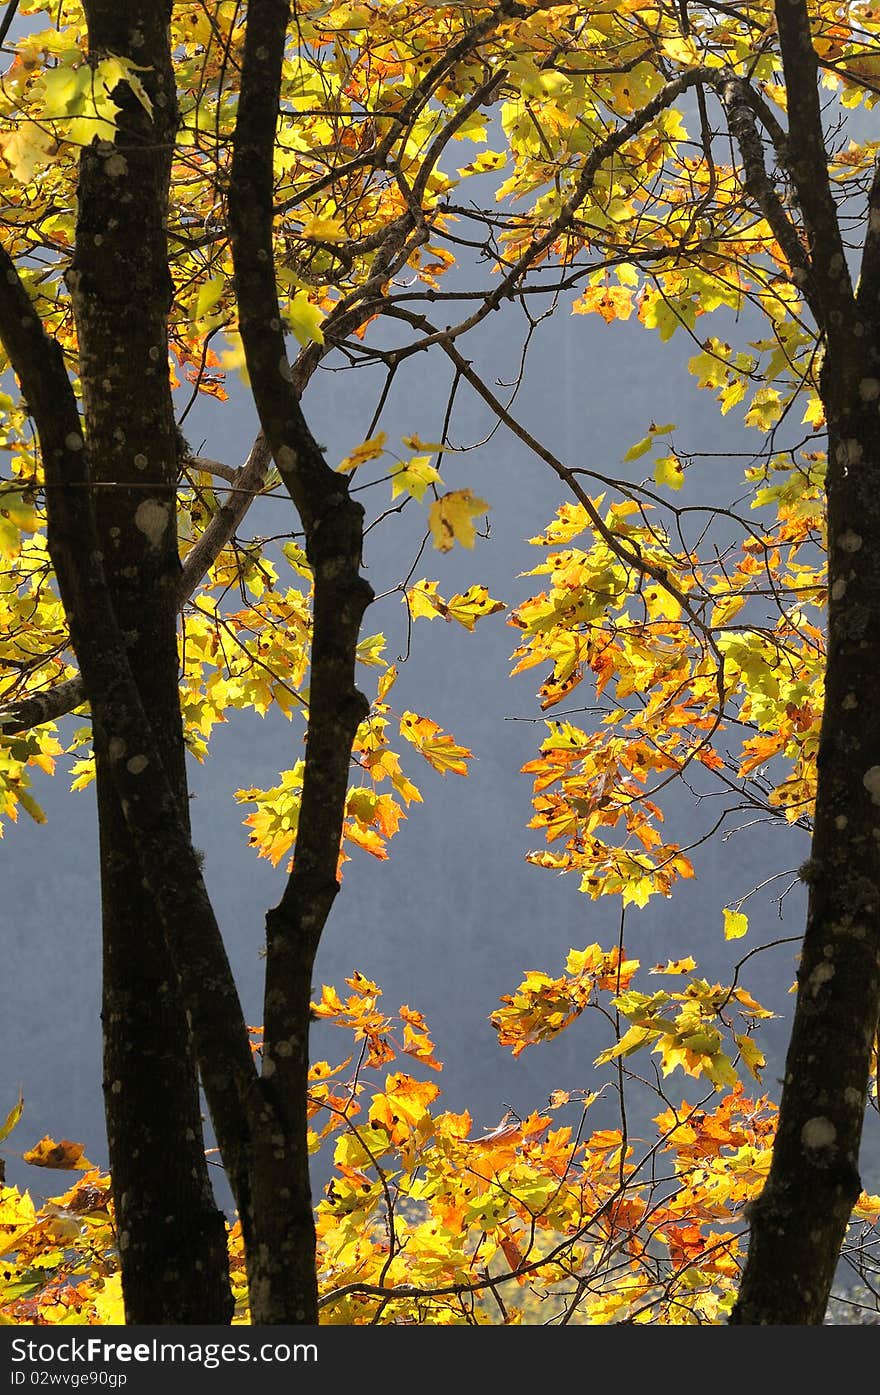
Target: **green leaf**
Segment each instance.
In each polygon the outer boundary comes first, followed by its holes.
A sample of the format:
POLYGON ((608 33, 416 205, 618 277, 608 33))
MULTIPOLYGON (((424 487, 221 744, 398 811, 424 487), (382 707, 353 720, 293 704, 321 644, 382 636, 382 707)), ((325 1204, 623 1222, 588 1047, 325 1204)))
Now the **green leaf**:
POLYGON ((15 1106, 9 1112, 2 1126, 0 1126, 0 1143, 4 1142, 12 1132, 20 1120, 23 1110, 23 1096, 20 1091, 18 1100, 15 1106))

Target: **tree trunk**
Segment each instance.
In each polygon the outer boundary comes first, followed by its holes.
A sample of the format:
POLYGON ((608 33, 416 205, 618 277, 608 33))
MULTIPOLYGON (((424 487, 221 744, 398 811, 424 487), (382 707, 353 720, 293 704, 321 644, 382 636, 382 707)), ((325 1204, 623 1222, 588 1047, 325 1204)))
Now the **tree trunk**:
MULTIPOLYGON (((96 519, 106 575, 133 671, 183 821, 188 828, 188 801, 178 688, 177 628, 179 563, 174 516, 179 453, 168 377, 167 322, 171 291, 166 250, 168 181, 177 122, 167 29, 171 5, 158 0, 138 7, 137 25, 125 13, 127 7, 96 0, 87 5, 91 54, 110 52, 135 60, 153 104, 153 119, 125 86, 114 95, 122 108, 115 140, 91 144, 81 155, 76 253, 70 276, 79 341, 86 430, 96 489, 96 519)), ((188 1028, 162 925, 148 891, 111 774, 112 763, 127 753, 105 748, 96 729, 103 933, 104 1093, 127 1319, 131 1324, 227 1323, 232 1313, 223 1216, 214 1203, 204 1152, 198 1084, 188 1028)))
POLYGON ((315 1233, 310 1190, 307 1124, 310 1003, 312 968, 326 920, 338 890, 337 870, 353 741, 370 708, 355 684, 356 650, 361 621, 374 593, 361 573, 364 508, 350 497, 348 482, 329 467, 304 418, 288 361, 273 256, 275 138, 285 40, 290 18, 289 0, 250 0, 228 195, 228 214, 240 327, 253 393, 265 438, 305 530, 307 556, 314 575, 314 614, 305 769, 294 865, 280 903, 267 914, 267 953, 262 1077, 263 1109, 275 1122, 277 1148, 266 1148, 266 1125, 253 1131, 252 1172, 253 1232, 246 1240, 253 1321, 314 1323, 318 1320, 315 1233))
POLYGON ((823 394, 829 414, 827 501, 829 573, 828 638, 825 700, 818 756, 818 786, 811 856, 801 873, 809 885, 808 921, 798 975, 798 997, 786 1068, 773 1161, 766 1188, 753 1207, 747 1266, 732 1322, 758 1324, 822 1324, 850 1213, 860 1191, 858 1157, 880 1001, 880 710, 876 702, 880 667, 880 420, 877 413, 878 378, 847 373, 830 356, 823 374, 823 394), (835 370, 857 405, 838 404, 841 385, 832 380, 835 370))
MULTIPOLYGON (((289 1033, 283 1057, 264 1055, 261 1086, 263 1119, 252 1134, 250 1215, 243 1218, 251 1315, 254 1324, 318 1324, 318 1294, 315 1226, 310 1184, 310 1161, 307 1143, 307 1118, 312 954, 304 947, 299 959, 296 988, 285 993, 285 1006, 298 1029, 289 1033), (277 1060, 282 1060, 283 1072, 273 1069, 277 1060)), ((274 911, 267 916, 267 930, 270 934, 274 911)))

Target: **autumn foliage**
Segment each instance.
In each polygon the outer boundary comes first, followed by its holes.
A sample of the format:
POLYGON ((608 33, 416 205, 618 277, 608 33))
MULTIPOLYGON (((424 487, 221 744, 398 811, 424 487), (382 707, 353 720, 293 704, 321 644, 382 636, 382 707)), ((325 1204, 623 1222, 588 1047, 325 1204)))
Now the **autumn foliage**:
MULTIPOLYGON (((510 624, 513 674, 533 671, 545 734, 523 771, 532 783, 534 866, 570 874, 589 900, 618 895, 626 916, 695 875, 694 858, 665 817, 664 790, 681 781, 720 814, 706 836, 740 811, 806 832, 812 827, 827 658, 826 473, 822 314, 785 153, 786 94, 772 6, 528 1, 490 5, 381 0, 349 5, 305 0, 287 37, 274 159, 274 247, 280 315, 296 358, 284 371, 306 403, 309 379, 329 354, 381 374, 375 415, 334 468, 349 488, 369 492, 377 518, 419 514, 422 547, 388 600, 404 608, 415 661, 423 622, 510 624), (471 352, 467 336, 497 309, 521 314, 527 346, 540 313, 638 322, 660 342, 688 337, 691 378, 755 434, 738 501, 689 502, 702 452, 682 446, 678 424, 647 422, 619 465, 560 460, 471 352), (476 578, 459 592, 443 582, 444 554, 481 545, 492 503, 473 490, 450 442, 456 393, 467 390, 557 478, 566 498, 550 520, 522 519, 535 553, 526 598, 508 608, 476 578), (423 351, 443 362, 452 382, 442 439, 391 438, 378 424, 397 369, 423 351)), ((777 1109, 762 1080, 761 1022, 770 1016, 734 970, 726 984, 700 978, 695 955, 647 968, 631 951, 625 916, 617 944, 572 947, 565 964, 527 970, 490 1015, 500 1044, 518 1055, 597 1013, 608 1035, 583 1092, 557 1092, 495 1130, 442 1108, 433 1037, 418 1010, 385 1011, 378 986, 360 973, 315 995, 311 1015, 340 1029, 339 1058, 310 1064, 309 1150, 332 1152, 332 1177, 315 1208, 322 1323, 715 1323, 727 1320, 737 1293, 751 1203, 761 1194, 770 1164, 777 1109), (634 1081, 654 1092, 650 1126, 627 1107, 634 1081)), ((280 491, 285 474, 262 453, 236 470, 182 445, 176 501, 181 562, 180 697, 187 751, 205 761, 214 729, 237 710, 309 720, 316 586, 314 560, 291 529, 276 546, 238 533, 249 502, 280 491)), ((138 65, 113 55, 90 56, 80 0, 31 0, 32 32, 19 39, 0 88, 1 239, 34 305, 76 376, 77 332, 65 278, 74 248, 77 163, 82 148, 113 141, 120 93, 150 111, 138 65)), ((173 5, 171 47, 181 120, 171 176, 169 370, 183 414, 200 394, 224 402, 231 374, 249 375, 225 212, 247 6, 216 0, 173 5)), ((3 463, 0 511, 0 813, 44 821, 30 778, 66 757, 76 790, 94 778, 88 713, 45 535, 44 474, 28 404, 9 375, 1 398, 3 463)), ((119 1322, 124 1315, 110 1180, 83 1157, 82 1145, 43 1139, 24 1161, 83 1174, 69 1190, 40 1204, 14 1186, 0 1193, 0 1311, 7 1322, 119 1322)), ((430 773, 465 778, 474 753, 432 716, 408 708, 405 676, 376 631, 360 637, 355 658, 368 703, 354 733, 337 862, 348 892, 355 849, 386 860, 399 826, 429 794, 430 773)), ((834 200, 863 210, 878 152, 846 114, 875 106, 880 88, 880 27, 871 6, 808 5, 821 92, 841 123, 827 162, 834 200)), ((263 787, 237 791, 254 853, 289 872, 296 864, 306 757, 263 787)), ((852 1214, 844 1255, 860 1273, 876 1267, 880 1197, 862 1194, 852 1214)), ((249 1321, 243 1238, 237 1222, 228 1234, 236 1322, 249 1321)), ((747 935, 747 888, 716 914, 719 939, 747 935)))
MULTIPOLYGON (((560 978, 533 972, 493 1018, 501 1040, 517 1050, 560 1031, 582 1011, 619 1012, 635 1023, 595 1063, 613 1066, 589 1093, 556 1091, 541 1109, 481 1133, 468 1113, 443 1112, 433 1043, 422 1014, 406 1006, 387 1014, 377 985, 354 973, 343 995, 325 985, 314 1014, 342 1030, 344 1058, 313 1063, 310 1084, 311 1148, 332 1147, 333 1171, 317 1210, 321 1321, 332 1324, 715 1323, 725 1319, 735 1296, 743 1250, 743 1209, 761 1190, 769 1163, 776 1109, 758 1081, 761 1057, 752 1036, 736 1031, 738 1016, 752 1028, 765 1013, 743 990, 707 984, 686 960, 653 968, 660 982, 681 987, 641 995, 629 986, 640 965, 594 946, 572 953, 560 978), (686 1097, 658 1098, 652 1138, 627 1133, 625 1127, 595 1127, 590 1116, 620 1081, 616 1067, 640 1048, 654 1048, 665 1080, 678 1066, 691 1078, 686 1097)), ((43 1141, 30 1163, 81 1170, 74 1186, 37 1207, 27 1192, 7 1188, 0 1209, 2 1317, 8 1322, 123 1322, 110 1179, 81 1157, 81 1146, 43 1141)), ((846 1253, 856 1269, 877 1249, 880 1196, 863 1195, 854 1212, 846 1253)), ((235 1223, 228 1234, 237 1323, 249 1321, 240 1227, 235 1223)))

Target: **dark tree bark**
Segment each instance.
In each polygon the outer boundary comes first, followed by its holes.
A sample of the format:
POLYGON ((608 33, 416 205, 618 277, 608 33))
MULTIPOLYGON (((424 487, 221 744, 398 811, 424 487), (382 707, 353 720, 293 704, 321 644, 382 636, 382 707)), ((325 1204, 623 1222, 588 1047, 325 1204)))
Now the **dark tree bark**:
MULTIPOLYGON (((115 614, 182 822, 188 827, 188 798, 178 690, 177 630, 179 563, 175 524, 178 451, 167 364, 167 319, 172 291, 166 249, 168 187, 177 118, 168 33, 170 3, 158 0, 133 8, 107 0, 86 0, 91 55, 122 55, 138 63, 154 110, 151 117, 126 85, 114 94, 122 109, 114 141, 96 141, 82 152, 79 169, 76 253, 69 275, 78 335, 86 436, 93 467, 98 538, 115 614)), ((144 889, 141 865, 114 786, 111 763, 124 757, 96 724, 95 739, 102 895, 104 1092, 127 1321, 134 1323, 228 1323, 233 1307, 226 1262, 225 1221, 213 1198, 205 1159, 197 1074, 184 1011, 157 907, 144 889)))
POLYGON ((314 616, 306 761, 294 867, 280 904, 267 914, 267 963, 264 1014, 263 1085, 280 1122, 283 1144, 259 1161, 259 1185, 275 1187, 279 1164, 290 1180, 286 1214, 279 1216, 279 1199, 255 1207, 254 1251, 260 1271, 248 1270, 266 1297, 263 1322, 318 1322, 314 1229, 307 1144, 307 1089, 312 968, 323 928, 338 889, 337 866, 353 739, 369 707, 355 685, 356 644, 363 614, 373 592, 360 573, 364 509, 350 497, 347 481, 328 466, 303 417, 289 364, 277 295, 273 248, 273 161, 284 43, 290 15, 289 0, 250 0, 229 193, 229 220, 241 333, 262 430, 305 529, 307 554, 314 573, 314 616), (273 1236, 263 1231, 264 1218, 277 1227, 273 1236))
POLYGON ((809 249, 808 263, 791 262, 806 278, 805 289, 825 342, 820 387, 828 424, 827 504, 829 588, 825 702, 818 755, 818 783, 811 857, 801 873, 810 886, 807 925, 798 974, 798 993, 771 1169, 763 1194, 752 1207, 747 1263, 732 1322, 744 1324, 821 1324, 849 1217, 860 1190, 858 1158, 880 999, 880 717, 876 697, 880 660, 880 322, 877 303, 878 229, 870 226, 865 243, 859 294, 854 295, 829 179, 808 10, 803 0, 778 0, 776 9, 788 97, 789 133, 781 151, 798 197, 809 249))
POLYGON ((811 858, 803 872, 810 884, 807 927, 798 972, 798 1000, 787 1058, 778 1129, 768 1183, 752 1210, 749 1253, 734 1320, 743 1323, 821 1324, 850 1214, 861 1189, 858 1160, 880 996, 880 716, 875 699, 880 668, 880 434, 875 407, 872 413, 844 410, 829 430, 828 514, 830 587, 826 692, 818 758, 818 789, 811 858))

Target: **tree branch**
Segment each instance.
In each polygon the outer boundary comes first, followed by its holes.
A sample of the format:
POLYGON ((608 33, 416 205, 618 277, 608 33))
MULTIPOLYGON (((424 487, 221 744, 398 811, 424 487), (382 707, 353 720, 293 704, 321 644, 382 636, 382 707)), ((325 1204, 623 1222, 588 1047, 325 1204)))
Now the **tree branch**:
POLYGON ((776 0, 775 8, 787 95, 789 127, 788 142, 788 166, 802 211, 808 240, 816 294, 820 309, 819 323, 830 340, 851 327, 855 314, 855 301, 835 204, 829 180, 818 86, 818 59, 812 42, 809 12, 806 0, 776 0))
POLYGON ((583 508, 596 532, 623 565, 654 581, 679 604, 697 630, 701 633, 718 660, 720 671, 723 667, 722 657, 711 629, 701 618, 686 595, 669 575, 667 569, 646 559, 638 549, 608 527, 597 508, 578 480, 576 471, 567 466, 520 422, 512 414, 475 371, 471 363, 461 355, 454 343, 454 334, 438 330, 424 316, 398 309, 393 314, 426 333, 432 341, 439 343, 459 374, 474 390, 503 424, 536 455, 566 484, 583 508))
POLYGON ((19 0, 9 0, 3 17, 0 21, 0 45, 4 44, 10 28, 15 18, 18 7, 19 0))
POLYGON ((743 95, 764 127, 773 145, 780 163, 787 167, 789 158, 788 136, 784 128, 773 112, 771 106, 761 93, 748 81, 743 82, 743 95))
MULTIPOLYGON (((264 485, 272 454, 261 432, 255 440, 246 460, 237 471, 230 471, 231 488, 227 497, 183 562, 178 585, 178 604, 181 610, 236 532, 252 503, 264 485)), ((77 675, 41 692, 29 695, 0 709, 0 731, 7 735, 13 735, 50 721, 56 721, 87 702, 83 679, 77 675)), ((190 462, 198 468, 208 468, 214 464, 196 457, 190 462)))
MULTIPOLYGON (((229 192, 229 220, 241 331, 251 382, 264 433, 306 532, 306 550, 315 572, 315 623, 305 781, 294 880, 305 895, 304 877, 309 877, 313 895, 319 885, 334 891, 351 744, 343 739, 347 730, 352 737, 368 706, 354 688, 354 655, 361 616, 373 593, 359 574, 363 508, 350 498, 348 481, 328 466, 303 417, 289 364, 277 295, 273 251, 273 150, 288 7, 287 0, 256 0, 250 11, 229 192)), ((321 928, 312 924, 309 935, 316 938, 321 928)))
POLYGON ((29 695, 0 709, 0 730, 5 735, 12 736, 48 722, 56 720, 72 712, 88 701, 82 678, 78 674, 43 691, 29 695))
POLYGON ((871 325, 876 322, 878 304, 880 300, 880 161, 875 168, 869 195, 867 228, 864 240, 856 298, 858 309, 871 325))
POLYGON ((739 148, 743 164, 745 188, 770 227, 791 269, 792 279, 802 292, 820 328, 824 328, 824 306, 816 288, 812 264, 795 227, 775 190, 766 170, 763 144, 757 129, 750 85, 731 70, 726 70, 716 81, 716 89, 727 116, 730 132, 739 148))
MULTIPOLYGON (((190 598, 217 558, 233 537, 254 500, 264 485, 271 460, 271 452, 262 431, 257 436, 245 462, 233 476, 228 496, 185 558, 182 567, 178 588, 178 602, 181 608, 190 598)), ((192 462, 198 468, 199 462, 196 457, 192 462)))

